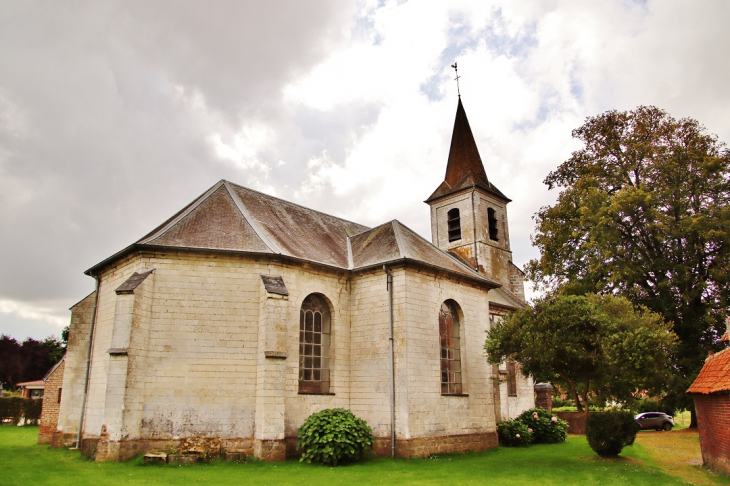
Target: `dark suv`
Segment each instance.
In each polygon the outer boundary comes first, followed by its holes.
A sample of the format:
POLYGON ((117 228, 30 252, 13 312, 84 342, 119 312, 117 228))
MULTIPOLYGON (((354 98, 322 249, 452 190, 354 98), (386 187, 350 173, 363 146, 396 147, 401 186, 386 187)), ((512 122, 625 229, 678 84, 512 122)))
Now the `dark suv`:
POLYGON ((642 430, 650 429, 670 431, 674 426, 675 424, 672 417, 664 413, 655 412, 639 413, 635 418, 636 420, 642 430))

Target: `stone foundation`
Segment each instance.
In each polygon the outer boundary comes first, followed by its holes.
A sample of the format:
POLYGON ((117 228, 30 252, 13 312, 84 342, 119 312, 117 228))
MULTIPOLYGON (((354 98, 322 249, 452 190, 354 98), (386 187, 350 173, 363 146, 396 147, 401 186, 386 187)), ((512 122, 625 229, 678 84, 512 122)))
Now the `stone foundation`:
MULTIPOLYGON (((281 440, 228 439, 208 438, 188 438, 175 440, 167 439, 143 439, 123 441, 111 441, 105 436, 94 438, 83 438, 81 445, 82 456, 93 458, 97 461, 125 461, 139 454, 157 451, 172 451, 195 454, 206 459, 221 455, 235 457, 237 461, 242 457, 254 456, 263 461, 276 462, 301 455, 296 448, 297 438, 291 437, 281 440)), ((498 446, 498 438, 496 432, 456 435, 424 438, 396 439, 396 455, 403 458, 424 457, 434 454, 463 453, 488 450, 498 446)), ((377 437, 373 446, 373 451, 376 456, 390 457, 391 451, 390 437, 377 437)), ((61 441, 61 434, 57 433, 54 437, 61 441)))
POLYGON ((286 442, 283 438, 282 440, 256 440, 254 443, 254 454, 256 458, 260 460, 273 462, 284 461, 286 458, 287 446, 286 442))
MULTIPOLYGON (((496 432, 489 433, 457 435, 424 438, 402 439, 396 439, 396 455, 403 458, 420 457, 426 457, 433 454, 440 454, 474 452, 488 450, 498 446, 498 437, 496 432)), ((390 455, 390 441, 388 438, 387 443, 387 455, 390 455)))

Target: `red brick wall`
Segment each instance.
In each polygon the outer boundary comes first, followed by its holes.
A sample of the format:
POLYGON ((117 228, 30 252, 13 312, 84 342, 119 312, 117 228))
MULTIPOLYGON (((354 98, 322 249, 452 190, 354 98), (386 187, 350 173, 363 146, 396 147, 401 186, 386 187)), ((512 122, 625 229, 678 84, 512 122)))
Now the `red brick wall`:
POLYGON ((51 374, 48 378, 45 384, 41 417, 39 423, 39 430, 38 443, 51 443, 53 434, 57 429, 60 406, 59 394, 63 383, 63 378, 65 363, 65 359, 51 374))
POLYGON ((724 394, 702 395, 697 394, 693 395, 697 415, 702 455, 704 464, 730 475, 730 395, 725 391, 724 394))

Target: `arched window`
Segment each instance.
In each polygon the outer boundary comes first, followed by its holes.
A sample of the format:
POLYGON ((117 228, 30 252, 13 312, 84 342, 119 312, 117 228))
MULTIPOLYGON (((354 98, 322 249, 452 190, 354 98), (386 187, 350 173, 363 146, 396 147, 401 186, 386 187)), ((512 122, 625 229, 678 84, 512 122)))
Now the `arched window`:
POLYGON ((457 241, 457 240, 461 239, 460 216, 460 212, 458 208, 455 208, 448 211, 447 215, 448 229, 448 234, 449 242, 457 241))
POLYGON ((462 394, 462 376, 460 342, 460 326, 456 302, 448 300, 441 305, 439 316, 440 355, 441 373, 441 393, 446 395, 451 394, 462 394))
POLYGON ((299 363, 299 393, 329 393, 330 387, 330 343, 331 327, 329 306, 321 295, 311 294, 303 300, 300 312, 299 363))
POLYGON ((488 208, 488 215, 489 237, 491 240, 498 241, 498 229, 497 224, 498 220, 497 219, 495 210, 492 208, 488 208))

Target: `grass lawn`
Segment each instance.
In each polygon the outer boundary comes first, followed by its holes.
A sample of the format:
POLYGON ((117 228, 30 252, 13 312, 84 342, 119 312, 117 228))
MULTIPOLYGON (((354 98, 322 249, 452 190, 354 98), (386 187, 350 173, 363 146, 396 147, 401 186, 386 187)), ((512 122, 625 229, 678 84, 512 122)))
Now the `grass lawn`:
POLYGON ((687 450, 691 450, 695 457, 699 452, 696 433, 685 431, 662 433, 641 432, 635 446, 624 449, 623 456, 615 460, 602 460, 589 449, 584 437, 570 436, 565 444, 538 445, 522 449, 499 448, 488 452, 409 460, 379 458, 352 465, 334 468, 301 464, 297 462, 232 464, 217 462, 208 465, 186 466, 142 466, 139 459, 124 463, 98 463, 82 459, 77 452, 37 445, 37 427, 0 426, 0 485, 86 485, 97 486, 126 484, 141 485, 236 484, 295 485, 299 486, 313 484, 317 486, 367 484, 404 485, 479 484, 519 485, 530 484, 570 486, 574 484, 631 485, 730 484, 730 478, 711 474, 691 461, 687 463, 687 450), (667 453, 675 442, 682 445, 674 455, 667 453))

